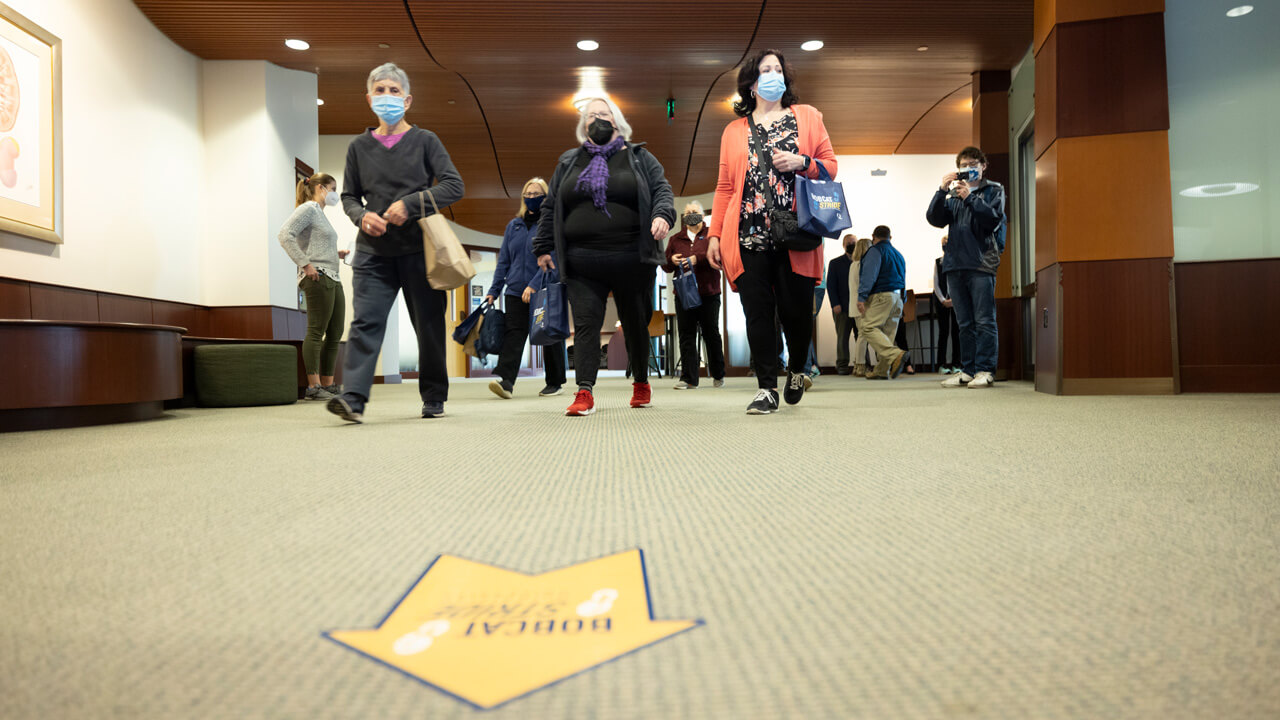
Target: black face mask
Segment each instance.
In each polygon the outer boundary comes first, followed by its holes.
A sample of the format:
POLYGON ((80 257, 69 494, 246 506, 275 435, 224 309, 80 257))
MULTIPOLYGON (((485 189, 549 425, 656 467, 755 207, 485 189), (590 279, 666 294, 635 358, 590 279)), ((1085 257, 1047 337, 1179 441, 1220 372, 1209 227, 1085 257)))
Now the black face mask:
POLYGON ((702 222, 703 216, 699 213, 688 213, 683 216, 683 223, 687 226, 697 226, 702 222))
POLYGON ((614 132, 614 126, 608 121, 598 118, 591 122, 588 128, 588 137, 594 144, 603 146, 611 140, 614 132))

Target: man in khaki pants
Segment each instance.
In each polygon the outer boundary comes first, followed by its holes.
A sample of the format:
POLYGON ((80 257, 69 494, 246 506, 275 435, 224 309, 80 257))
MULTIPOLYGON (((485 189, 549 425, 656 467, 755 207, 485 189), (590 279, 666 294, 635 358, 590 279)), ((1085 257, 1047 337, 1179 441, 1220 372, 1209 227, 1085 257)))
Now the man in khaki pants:
POLYGON ((871 247, 861 260, 857 308, 863 315, 863 331, 878 357, 878 364, 867 375, 868 379, 895 379, 909 361, 909 354, 896 346, 893 341, 903 310, 902 293, 905 287, 905 259, 891 244, 891 235, 889 227, 881 225, 873 231, 871 247))

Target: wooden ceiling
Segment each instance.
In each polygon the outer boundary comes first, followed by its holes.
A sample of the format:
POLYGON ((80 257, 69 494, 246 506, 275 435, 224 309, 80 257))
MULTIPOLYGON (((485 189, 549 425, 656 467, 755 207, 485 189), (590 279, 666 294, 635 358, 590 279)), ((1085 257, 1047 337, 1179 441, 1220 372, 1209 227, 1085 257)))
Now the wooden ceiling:
POLYGON ((364 96, 367 72, 381 62, 394 61, 409 74, 413 99, 408 121, 434 131, 443 139, 467 185, 467 197, 451 209, 457 222, 487 232, 502 232, 523 182, 533 175, 549 176, 560 153, 574 145, 575 111, 571 104, 583 67, 599 68, 605 87, 634 128, 633 139, 649 143, 678 195, 701 194, 715 189, 720 133, 734 116, 727 100, 736 92, 736 66, 747 53, 769 46, 783 51, 792 67, 799 99, 821 110, 838 154, 949 153, 971 141, 970 74, 977 70, 1010 69, 1031 45, 1033 0, 988 0, 981 2, 874 0, 673 0, 586 2, 574 0, 134 0, 159 29, 191 53, 208 60, 257 59, 318 74, 321 134, 354 134, 375 123, 364 96), (284 47, 286 37, 307 40, 311 49, 299 52, 284 47), (811 38, 825 41, 824 49, 806 53, 798 46, 811 38), (575 46, 582 38, 599 41, 600 49, 586 53, 575 46), (676 98, 674 121, 666 119, 666 98, 676 98))

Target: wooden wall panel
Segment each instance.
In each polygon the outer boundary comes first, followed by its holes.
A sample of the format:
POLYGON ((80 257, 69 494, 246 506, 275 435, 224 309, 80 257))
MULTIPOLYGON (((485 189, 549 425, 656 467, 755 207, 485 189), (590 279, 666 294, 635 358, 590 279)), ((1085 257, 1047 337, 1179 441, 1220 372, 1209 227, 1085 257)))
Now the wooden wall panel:
POLYGON ((1150 13, 1163 13, 1165 0, 1036 0, 1034 8, 1033 29, 1033 41, 1036 53, 1047 39, 1055 24, 1150 13))
MULTIPOLYGON (((1043 194, 1037 177, 1037 218, 1041 213, 1040 203, 1052 203, 1053 207, 1044 211, 1056 216, 1056 262, 1149 258, 1171 258, 1173 254, 1172 206, 1167 131, 1074 138, 1060 138, 1055 144, 1057 151, 1055 190, 1043 194), (1056 192, 1056 198, 1052 200, 1047 196, 1056 192)), ((1037 255, 1039 263, 1041 238, 1037 224, 1037 255)))
POLYGON ((996 300, 998 343, 997 378, 1004 380, 1022 380, 1024 363, 1023 330, 1024 326, 1023 309, 1023 300, 1019 298, 1005 298, 996 300))
POLYGON ((1062 377, 1067 378, 1173 378, 1173 355, 1170 308, 1171 259, 1153 259, 1068 263, 1062 263, 1063 307, 1061 311, 1063 354, 1062 377))
POLYGON ((1057 47, 1057 32, 1051 32, 1046 43, 1037 52, 1034 65, 1035 153, 1038 159, 1058 138, 1057 118, 1058 114, 1057 77, 1059 69, 1057 47))
POLYGON ((0 319, 31 319, 31 310, 30 285, 27 281, 15 280, 0 277, 0 319))
POLYGON ((1037 391, 1053 394, 1061 394, 1061 379, 1060 374, 1062 345, 1060 309, 1062 301, 1061 266, 1055 263, 1037 272, 1036 316, 1033 320, 1036 344, 1035 377, 1037 391))
POLYGON ((1058 138, 1160 130, 1169 129, 1169 113, 1163 14, 1158 13, 1089 22, 1060 25, 1055 29, 1057 58, 1056 95, 1058 138))
POLYGON ((1280 392, 1280 334, 1268 326, 1280 305, 1280 258, 1176 264, 1178 345, 1182 390, 1186 392, 1280 392))
POLYGON ((1045 152, 1039 156, 1036 162, 1035 219, 1035 268, 1037 272, 1057 262, 1058 252, 1058 230, 1060 219, 1058 211, 1058 146, 1056 142, 1045 152))
POLYGON ((30 287, 31 291, 31 318, 43 320, 78 321, 90 321, 94 322, 99 321, 98 296, 96 292, 32 283, 30 287))
POLYGON ((199 321, 201 309, 207 314, 207 309, 188 304, 163 301, 152 301, 153 323, 186 328, 188 335, 202 336, 205 332, 199 321))
POLYGON ((208 337, 255 339, 274 339, 272 316, 272 308, 260 306, 241 306, 237 307, 219 307, 209 308, 207 329, 208 337))
POLYGON ((152 301, 134 297, 105 293, 98 293, 99 319, 104 322, 123 322, 149 324, 153 322, 152 301))

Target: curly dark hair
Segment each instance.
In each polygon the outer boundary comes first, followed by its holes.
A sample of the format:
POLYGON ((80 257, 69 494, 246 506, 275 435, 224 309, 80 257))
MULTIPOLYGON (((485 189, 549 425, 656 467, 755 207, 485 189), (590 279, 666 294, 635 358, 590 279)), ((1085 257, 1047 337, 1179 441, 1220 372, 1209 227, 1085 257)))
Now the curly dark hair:
POLYGON ((984 153, 977 146, 967 146, 958 153, 956 157, 956 163, 958 168, 963 159, 967 158, 975 160, 984 165, 988 162, 984 153))
POLYGON ((785 90, 780 102, 783 107, 789 107, 799 101, 793 91, 794 76, 782 53, 773 49, 764 49, 749 57, 739 69, 737 84, 739 100, 733 106, 734 112, 740 117, 747 117, 753 112, 756 106, 756 99, 752 92, 752 87, 759 78, 759 67, 764 58, 770 55, 776 56, 781 64, 786 84, 785 90))

